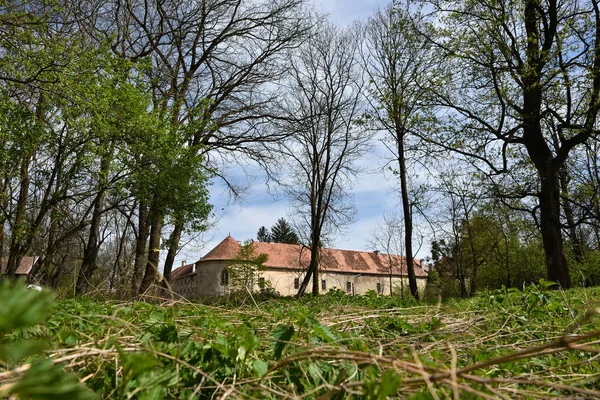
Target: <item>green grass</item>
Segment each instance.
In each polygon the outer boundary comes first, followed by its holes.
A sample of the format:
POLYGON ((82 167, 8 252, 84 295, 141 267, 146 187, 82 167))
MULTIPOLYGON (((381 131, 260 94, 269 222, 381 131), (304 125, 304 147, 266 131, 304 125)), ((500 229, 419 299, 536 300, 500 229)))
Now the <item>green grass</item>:
POLYGON ((213 398, 402 398, 425 399, 450 398, 495 398, 600 397, 600 322, 597 317, 599 288, 564 291, 546 290, 543 283, 520 291, 511 289, 482 293, 473 299, 433 304, 426 304, 373 295, 352 297, 337 291, 317 298, 287 299, 236 298, 213 300, 211 305, 178 301, 152 302, 114 302, 87 298, 52 300, 50 295, 5 287, 0 288, 0 396, 16 395, 25 398, 108 398, 112 399, 213 398))

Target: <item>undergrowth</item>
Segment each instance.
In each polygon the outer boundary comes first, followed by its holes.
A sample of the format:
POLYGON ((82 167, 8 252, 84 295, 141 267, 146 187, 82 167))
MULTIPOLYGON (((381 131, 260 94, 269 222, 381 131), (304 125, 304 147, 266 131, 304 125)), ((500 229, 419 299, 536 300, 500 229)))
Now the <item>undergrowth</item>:
POLYGON ((521 290, 505 289, 482 293, 473 299, 434 304, 424 304, 371 294, 353 297, 338 291, 322 296, 298 300, 286 298, 221 299, 208 304, 166 300, 127 302, 103 301, 86 298, 54 300, 51 294, 28 291, 21 287, 0 286, 0 397, 93 399, 232 398, 317 398, 322 399, 355 398, 467 399, 474 398, 600 398, 599 382, 600 324, 596 319, 600 289, 550 290, 544 281, 521 290))

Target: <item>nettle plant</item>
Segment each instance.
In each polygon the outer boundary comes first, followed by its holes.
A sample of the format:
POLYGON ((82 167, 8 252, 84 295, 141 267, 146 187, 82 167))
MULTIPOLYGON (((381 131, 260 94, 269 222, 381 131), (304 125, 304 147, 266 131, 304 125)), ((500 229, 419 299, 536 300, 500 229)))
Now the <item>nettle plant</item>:
POLYGON ((26 289, 24 283, 18 282, 14 284, 5 280, 0 286, 0 356, 0 398, 13 397, 31 399, 72 399, 85 400, 98 398, 98 396, 85 387, 76 376, 63 370, 58 360, 46 357, 44 350, 51 348, 50 334, 44 325, 40 325, 48 318, 50 310, 54 302, 54 297, 52 293, 47 291, 40 292, 26 289))

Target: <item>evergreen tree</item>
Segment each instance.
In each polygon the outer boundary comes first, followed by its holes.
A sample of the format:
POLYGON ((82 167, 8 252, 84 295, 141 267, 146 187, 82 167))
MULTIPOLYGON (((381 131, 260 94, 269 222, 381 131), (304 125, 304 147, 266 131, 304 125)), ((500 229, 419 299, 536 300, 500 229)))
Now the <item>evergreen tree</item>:
POLYGON ((271 232, 270 239, 272 242, 279 243, 295 244, 299 244, 299 237, 291 226, 284 218, 280 218, 275 225, 271 228, 271 232))
POLYGON ((270 242, 271 240, 271 235, 267 228, 265 226, 261 226, 257 232, 257 241, 260 242, 270 242))

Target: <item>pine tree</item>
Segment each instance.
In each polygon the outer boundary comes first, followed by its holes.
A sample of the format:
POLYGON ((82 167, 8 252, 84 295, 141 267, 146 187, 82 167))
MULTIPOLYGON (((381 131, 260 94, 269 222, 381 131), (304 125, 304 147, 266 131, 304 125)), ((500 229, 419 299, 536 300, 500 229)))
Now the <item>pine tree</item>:
POLYGON ((272 242, 279 243, 295 244, 299 244, 299 237, 291 226, 284 218, 280 218, 275 225, 271 228, 271 232, 270 239, 272 242))
POLYGON ((261 226, 257 232, 257 241, 260 242, 270 242, 271 240, 271 235, 269 231, 265 226, 261 226))

